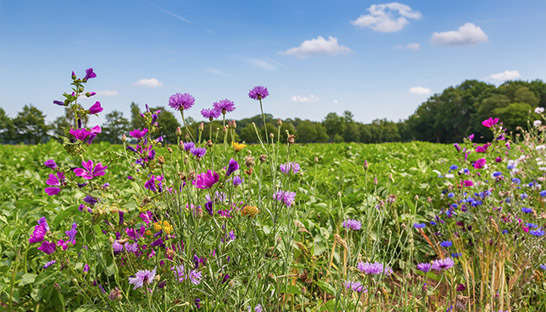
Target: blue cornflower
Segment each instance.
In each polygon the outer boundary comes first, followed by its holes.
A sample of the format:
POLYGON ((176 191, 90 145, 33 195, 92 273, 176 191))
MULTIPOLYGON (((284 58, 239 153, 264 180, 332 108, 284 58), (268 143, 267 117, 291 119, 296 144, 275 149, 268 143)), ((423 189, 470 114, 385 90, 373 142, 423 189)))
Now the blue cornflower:
MULTIPOLYGON (((522 193, 520 196, 521 199, 525 199, 529 197, 528 196, 526 193, 522 193)), ((542 195, 542 193, 541 191, 541 196, 542 196, 546 196, 546 192, 546 191, 542 191, 544 192, 545 192, 544 195, 542 195)))
POLYGON ((459 167, 456 165, 452 165, 451 167, 450 165, 450 170, 457 170, 459 167))
POLYGON ((448 195, 449 198, 451 198, 455 196, 453 192, 450 192, 448 195))
POLYGON ((502 234, 507 234, 510 232, 506 229, 503 229, 502 232, 502 234))
POLYGON ((517 184, 521 184, 521 180, 518 178, 512 178, 512 182, 513 182, 517 184))
POLYGON ((434 226, 437 224, 435 221, 430 221, 430 223, 433 227, 434 226))
POLYGON ((533 210, 530 208, 523 207, 521 210, 523 211, 521 212, 528 213, 532 213, 533 210))
POLYGON ((426 225, 425 223, 415 223, 413 226, 417 229, 423 228, 427 226, 426 225))
POLYGON ((528 232, 532 235, 539 237, 544 235, 546 233, 542 230, 535 230, 528 232))
POLYGON ((462 253, 453 253, 450 255, 454 258, 457 258, 462 256, 462 253))
POLYGON ((495 177, 498 177, 502 175, 502 172, 498 171, 496 173, 495 171, 492 175, 495 177))
POLYGON ((537 225, 532 223, 525 223, 526 226, 530 228, 537 228, 537 225))
POLYGON ((540 268, 543 270, 546 270, 546 264, 540 264, 540 268))
POLYGON ((446 247, 447 248, 452 246, 452 242, 450 241, 444 241, 439 244, 443 247, 446 247))
POLYGON ((540 196, 545 197, 546 197, 546 190, 544 190, 540 192, 540 196))

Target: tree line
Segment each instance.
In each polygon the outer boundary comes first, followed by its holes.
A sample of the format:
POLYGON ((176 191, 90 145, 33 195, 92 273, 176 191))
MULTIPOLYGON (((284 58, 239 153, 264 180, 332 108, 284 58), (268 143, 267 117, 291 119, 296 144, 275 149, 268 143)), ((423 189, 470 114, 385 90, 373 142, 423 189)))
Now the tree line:
MULTIPOLYGON (((490 117, 498 117, 509 131, 516 131, 517 127, 527 127, 527 121, 539 118, 534 112, 535 107, 546 107, 546 83, 540 80, 527 81, 509 81, 497 86, 475 80, 468 80, 456 86, 448 88, 430 97, 416 109, 415 113, 405 119, 396 122, 378 118, 370 123, 362 123, 354 120, 354 116, 349 110, 340 115, 334 112, 327 114, 322 121, 312 121, 307 119, 291 118, 280 121, 270 114, 264 115, 268 133, 278 134, 279 125, 282 140, 287 139, 287 132, 296 135, 296 141, 300 143, 353 142, 369 143, 398 142, 417 140, 441 143, 449 143, 458 141, 472 133, 480 140, 490 140, 490 134, 480 123, 490 117)), ((46 123, 44 113, 32 105, 25 105, 15 118, 10 118, 0 107, 0 144, 34 144, 44 142, 63 134, 74 122, 74 114, 66 108, 64 116, 57 117, 53 123, 46 123)), ((138 104, 131 102, 129 119, 123 113, 115 110, 105 115, 105 122, 101 125, 102 133, 95 139, 115 143, 121 143, 122 134, 126 134, 132 129, 145 127, 140 116, 142 111, 138 104)), ((256 129, 263 133, 263 120, 261 114, 236 121, 236 137, 227 139, 253 143, 257 143, 256 129)), ((169 144, 177 141, 176 129, 181 126, 174 114, 162 106, 149 108, 153 111, 161 110, 158 120, 160 127, 160 133, 169 144)), ((214 120, 211 127, 207 120, 202 128, 202 139, 215 138, 218 143, 224 139, 222 120, 214 120)), ((193 135, 197 137, 201 122, 188 117, 185 121, 193 135)), ((83 125, 87 124, 88 120, 83 120, 83 125)))

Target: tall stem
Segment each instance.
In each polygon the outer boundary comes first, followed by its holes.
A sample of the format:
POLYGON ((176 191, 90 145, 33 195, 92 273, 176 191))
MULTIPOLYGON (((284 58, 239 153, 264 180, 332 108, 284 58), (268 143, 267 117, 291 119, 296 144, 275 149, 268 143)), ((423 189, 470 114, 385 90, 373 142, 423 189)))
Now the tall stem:
POLYGON ((195 140, 191 132, 190 132, 185 120, 183 110, 182 108, 180 111, 183 123, 184 126, 186 130, 193 142, 195 142, 195 140))
POLYGON ((264 126, 265 138, 266 136, 266 141, 269 145, 269 139, 267 129, 266 121, 265 116, 263 112, 263 107, 261 98, 259 99, 261 112, 264 126))

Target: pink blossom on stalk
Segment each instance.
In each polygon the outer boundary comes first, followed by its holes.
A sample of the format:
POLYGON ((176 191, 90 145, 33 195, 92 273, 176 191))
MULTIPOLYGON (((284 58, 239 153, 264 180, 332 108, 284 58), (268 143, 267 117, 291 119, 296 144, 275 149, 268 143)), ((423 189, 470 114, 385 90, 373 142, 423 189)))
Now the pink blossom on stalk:
POLYGON ((140 139, 144 137, 148 131, 148 129, 144 128, 142 131, 138 129, 135 129, 129 132, 129 135, 137 139, 140 139))
POLYGON ((216 172, 209 170, 206 173, 204 172, 197 176, 193 183, 197 188, 203 189, 207 189, 211 188, 214 184, 218 182, 219 178, 219 176, 216 172))
POLYGON ((63 173, 61 172, 57 172, 57 176, 53 175, 54 174, 49 174, 49 178, 47 179, 46 184, 50 185, 52 187, 46 187, 44 190, 50 197, 59 193, 61 189, 58 187, 64 185, 64 182, 65 178, 63 173))
POLYGON ((479 169, 483 168, 484 167, 486 163, 486 159, 485 158, 481 158, 477 160, 474 164, 474 168, 479 169))
POLYGON ((54 242, 44 241, 41 246, 37 248, 38 250, 42 251, 47 254, 50 254, 56 251, 56 246, 54 242))
POLYGON ((74 136, 74 138, 80 141, 83 141, 92 133, 84 128, 77 129, 75 130, 71 128, 72 129, 68 132, 74 136))
POLYGON ((42 225, 38 225, 36 226, 35 226, 34 230, 29 239, 29 242, 30 244, 43 241, 46 233, 47 232, 46 228, 42 225))
POLYGON ((83 79, 84 82, 88 80, 89 79, 97 77, 96 72, 95 74, 92 68, 90 68, 86 70, 86 74, 84 78, 83 79))
POLYGON ((103 111, 103 108, 101 106, 99 101, 96 102, 96 103, 89 108, 88 112, 91 114, 97 114, 103 111))
POLYGON ((89 144, 91 144, 93 140, 97 135, 98 134, 102 132, 101 128, 98 125, 90 129, 90 134, 88 139, 86 143, 89 144))
POLYGON ((482 124, 484 126, 488 128, 489 128, 498 123, 499 119, 499 118, 492 119, 494 118, 490 117, 489 119, 483 121, 482 124))
POLYGON ((479 146, 479 144, 476 148, 476 152, 481 153, 482 153, 486 152, 488 148, 491 144, 489 143, 485 144, 483 146, 479 146))
POLYGON ((466 187, 469 187, 474 185, 474 183, 470 180, 465 180, 461 182, 461 186, 462 185, 466 187))
POLYGON ((86 162, 82 161, 82 164, 84 168, 76 168, 74 169, 74 173, 78 176, 82 177, 85 179, 92 179, 95 177, 100 176, 104 176, 105 174, 104 170, 107 169, 107 166, 103 166, 101 163, 97 163, 95 167, 94 164, 92 160, 90 160, 86 162))
POLYGON ((470 142, 472 142, 474 137, 474 134, 471 134, 468 138, 470 142))

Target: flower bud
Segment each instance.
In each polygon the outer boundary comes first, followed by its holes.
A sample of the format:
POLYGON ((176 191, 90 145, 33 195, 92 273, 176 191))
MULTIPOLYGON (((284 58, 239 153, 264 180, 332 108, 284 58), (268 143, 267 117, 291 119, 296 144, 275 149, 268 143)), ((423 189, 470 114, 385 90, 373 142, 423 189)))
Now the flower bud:
POLYGON ((124 142, 127 142, 127 138, 125 134, 123 134, 121 139, 123 143, 124 142))
POLYGON ((199 131, 201 131, 201 133, 204 129, 204 123, 200 123, 199 127, 199 131))
POLYGON ((369 166, 367 161, 364 161, 364 167, 363 165, 365 171, 366 170, 367 170, 369 166))
POLYGON ((232 126, 232 129, 236 129, 237 125, 236 126, 236 122, 234 119, 232 122, 231 128, 232 126))
POLYGON ((165 160, 164 156, 159 156, 158 159, 158 163, 161 165, 165 164, 165 160))
POLYGON ((315 157, 314 160, 315 163, 318 163, 319 161, 318 157, 315 157))
POLYGON ((282 120, 280 117, 278 120, 278 125, 281 126, 282 126, 282 120))
POLYGON ((167 147, 168 152, 172 154, 173 152, 173 150, 169 147, 167 147))
POLYGON ((78 78, 76 76, 73 70, 72 73, 71 78, 74 80, 78 78))
POLYGON ((182 134, 182 131, 180 127, 177 127, 176 131, 176 135, 179 136, 183 135, 182 134))
POLYGON ((260 162, 263 163, 266 161, 267 157, 267 155, 263 154, 261 154, 259 158, 260 162))
POLYGON ((295 135, 289 135, 287 139, 288 144, 293 145, 295 142, 295 135))
POLYGON ((206 146, 210 148, 211 147, 213 146, 213 142, 210 140, 208 140, 206 144, 206 146))

